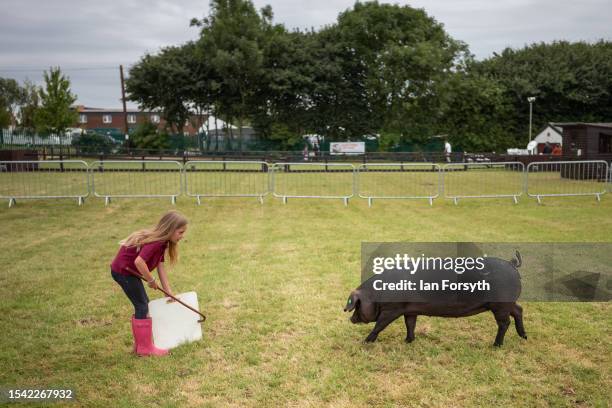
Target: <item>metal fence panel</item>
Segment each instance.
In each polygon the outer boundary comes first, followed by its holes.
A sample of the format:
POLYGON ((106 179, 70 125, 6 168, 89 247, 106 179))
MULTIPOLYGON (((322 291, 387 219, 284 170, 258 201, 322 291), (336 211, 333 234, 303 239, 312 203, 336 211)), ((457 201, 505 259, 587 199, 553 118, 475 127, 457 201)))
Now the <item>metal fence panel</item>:
POLYGON ((443 188, 445 198, 454 200, 456 205, 461 198, 499 198, 508 197, 513 198, 514 202, 518 204, 518 197, 522 195, 524 190, 524 164, 520 162, 491 162, 489 163, 455 163, 444 165, 443 170, 443 188))
POLYGON ((90 164, 91 182, 93 196, 105 198, 105 204, 109 203, 112 198, 144 198, 167 197, 171 198, 172 203, 176 203, 176 197, 182 193, 182 166, 178 161, 162 160, 110 160, 108 161, 96 161, 90 164))
POLYGON ((378 163, 374 164, 362 164, 357 169, 357 191, 359 197, 367 199, 370 207, 374 199, 428 199, 431 206, 440 193, 440 166, 433 163, 378 163))
POLYGON ((87 163, 79 160, 51 160, 47 161, 0 161, 0 198, 9 199, 9 208, 19 199, 44 199, 67 198, 76 198, 80 206, 89 194, 87 163))
POLYGON ((606 193, 606 183, 609 173, 609 167, 607 162, 595 160, 591 161, 586 160, 582 161, 531 162, 527 167, 526 176, 526 189, 528 196, 537 198, 539 204, 542 197, 567 196, 583 196, 594 195, 599 201, 601 195, 606 193))
POLYGON ((268 163, 261 161, 189 161, 184 166, 184 191, 187 196, 196 197, 199 205, 202 197, 258 197, 263 204, 263 197, 269 193, 268 163))
POLYGON ((348 163, 277 163, 272 166, 271 179, 271 188, 274 196, 282 199, 285 204, 288 198, 311 198, 342 199, 347 206, 349 198, 354 197, 355 187, 355 167, 348 163))

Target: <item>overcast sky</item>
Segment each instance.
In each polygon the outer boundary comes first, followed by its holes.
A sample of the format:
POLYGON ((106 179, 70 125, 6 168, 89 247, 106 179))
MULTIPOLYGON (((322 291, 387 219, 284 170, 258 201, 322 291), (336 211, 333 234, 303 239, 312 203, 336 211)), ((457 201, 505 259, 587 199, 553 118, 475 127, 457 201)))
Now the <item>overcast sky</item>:
MULTIPOLYGON (((42 71, 58 64, 71 79, 73 92, 78 95, 77 103, 95 107, 113 108, 120 107, 119 65, 129 66, 134 63, 146 52, 154 52, 163 46, 180 44, 197 37, 198 29, 189 27, 190 18, 208 15, 209 0, 79 0, 2 0, 0 18, 0 77, 10 77, 21 81, 28 78, 38 84, 42 84, 42 71)), ((416 0, 412 1, 380 1, 422 8, 444 26, 452 37, 466 42, 477 58, 483 59, 507 47, 519 48, 534 42, 558 40, 593 41, 600 39, 612 40, 612 4, 609 0, 458 0, 416 0)), ((315 28, 334 23, 339 13, 353 6, 353 0, 254 0, 257 9, 267 4, 272 6, 275 22, 282 23, 288 28, 315 28)))

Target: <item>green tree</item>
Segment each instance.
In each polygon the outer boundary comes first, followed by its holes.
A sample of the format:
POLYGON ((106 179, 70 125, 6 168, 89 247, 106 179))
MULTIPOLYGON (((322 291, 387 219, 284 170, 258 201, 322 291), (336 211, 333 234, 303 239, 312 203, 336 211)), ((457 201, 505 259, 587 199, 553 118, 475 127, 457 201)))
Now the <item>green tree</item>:
POLYGON ((281 25, 276 25, 266 22, 264 29, 264 38, 262 43, 263 61, 262 73, 253 118, 253 126, 262 138, 279 141, 287 148, 303 142, 301 135, 314 131, 316 123, 312 118, 312 95, 314 91, 314 32, 303 33, 298 31, 289 32, 281 25))
POLYGON ((24 97, 24 90, 19 85, 16 80, 9 78, 0 78, 0 128, 8 127, 16 116, 18 106, 23 103, 24 97))
POLYGON ((30 131, 34 131, 36 127, 35 122, 35 118, 36 112, 39 108, 40 104, 40 92, 38 87, 30 81, 26 80, 23 87, 24 91, 24 98, 19 110, 19 124, 21 128, 30 131))
MULTIPOLYGON (((263 28, 266 18, 272 18, 268 15, 270 8, 265 9, 260 17, 250 0, 211 0, 211 11, 208 17, 201 20, 198 24, 202 27, 198 44, 201 48, 202 54, 208 57, 219 81, 219 92, 216 99, 216 110, 230 123, 235 119, 239 129, 238 148, 242 149, 242 128, 254 112, 255 100, 261 81, 263 61, 262 45, 263 37, 263 28)), ((225 139, 230 142, 230 138, 225 139)))
MULTIPOLYGON (((218 114, 215 103, 219 95, 220 81, 210 61, 205 54, 202 48, 198 46, 196 42, 189 42, 183 46, 183 61, 189 71, 190 79, 185 87, 185 96, 192 106, 196 113, 191 120, 191 125, 199 131, 210 114, 217 116, 218 114)), ((210 136, 210 129, 206 128, 206 132, 208 136, 206 149, 209 150, 211 141, 210 136)), ((192 26, 198 24, 197 20, 192 22, 192 26)), ((201 140, 200 138, 199 146, 202 150, 201 140)))
POLYGON ((504 94, 504 88, 497 82, 473 72, 467 72, 463 70, 452 73, 441 86, 439 105, 441 113, 437 128, 438 132, 446 135, 456 151, 460 149, 467 151, 503 151, 515 142, 505 123, 505 119, 510 113, 512 108, 504 94))
POLYGON ((341 46, 344 77, 351 78, 359 91, 358 95, 347 94, 352 100, 342 101, 341 106, 346 107, 345 114, 349 114, 351 124, 360 119, 368 122, 372 132, 378 129, 392 133, 400 133, 405 138, 422 141, 437 131, 437 123, 441 112, 439 103, 444 90, 443 85, 450 72, 459 68, 468 55, 466 45, 451 38, 444 30, 442 25, 426 14, 424 10, 403 6, 369 2, 355 4, 353 9, 340 14, 334 36, 327 39, 341 46), (352 97, 359 97, 362 103, 353 102, 352 97))
POLYGON ((149 149, 153 150, 168 149, 170 146, 170 138, 167 132, 160 132, 155 125, 150 122, 144 122, 146 123, 139 124, 130 136, 130 140, 134 147, 142 149, 149 149))
POLYGON ((60 68, 56 68, 50 68, 49 72, 45 71, 44 76, 45 86, 40 90, 39 94, 41 106, 35 113, 35 121, 36 127, 39 132, 50 134, 56 134, 60 137, 62 137, 66 129, 77 122, 78 114, 72 106, 77 99, 76 95, 72 94, 70 88, 70 80, 62 74, 60 68))
POLYGON ((314 85, 310 97, 312 105, 310 119, 315 132, 324 136, 329 140, 344 140, 358 138, 378 127, 373 115, 371 101, 367 97, 366 87, 363 64, 358 58, 353 58, 352 51, 352 45, 341 38, 339 28, 331 26, 324 29, 316 34, 312 48, 312 81, 314 85))
POLYGON ((157 55, 146 54, 130 69, 129 76, 126 81, 126 90, 128 94, 128 99, 138 103, 142 109, 155 110, 161 110, 162 115, 171 131, 181 134, 189 116, 189 109, 188 90, 192 81, 192 74, 184 62, 185 48, 181 47, 166 47, 157 55))
POLYGON ((471 66, 471 72, 490 79, 503 89, 503 96, 512 107, 501 120, 510 134, 515 145, 524 146, 527 141, 529 117, 529 107, 527 97, 536 96, 533 112, 533 121, 535 130, 549 122, 566 122, 570 121, 595 122, 612 122, 612 41, 602 41, 592 44, 581 42, 571 43, 564 41, 549 43, 534 44, 517 50, 508 48, 490 58, 471 66))
POLYGON ((95 153, 97 154, 102 153, 107 154, 111 152, 116 145, 113 141, 112 137, 95 132, 90 130, 72 139, 72 145, 79 147, 80 152, 87 153, 95 153))
POLYGON ((12 116, 11 118, 10 110, 5 107, 1 106, 0 107, 0 128, 5 128, 10 126, 12 121, 12 116))
MULTIPOLYGON (((331 140, 353 139, 383 131, 389 134, 399 134, 401 139, 424 138, 438 130, 443 109, 442 92, 451 88, 443 86, 450 73, 457 68, 467 51, 465 45, 452 39, 444 32, 443 27, 423 11, 395 5, 381 5, 376 2, 359 3, 339 16, 337 24, 326 27, 318 32, 289 32, 281 25, 272 23, 273 13, 269 5, 258 12, 250 0, 212 0, 210 14, 201 20, 193 19, 191 24, 200 27, 200 36, 196 42, 164 49, 158 55, 146 55, 131 70, 127 86, 131 99, 150 109, 161 108, 167 120, 180 126, 189 109, 209 112, 226 121, 238 125, 238 148, 242 147, 242 127, 249 122, 264 139, 276 140, 289 147, 301 140, 301 135, 314 132, 325 135, 331 140)), ((227 148, 232 148, 232 129, 226 137, 227 148)))

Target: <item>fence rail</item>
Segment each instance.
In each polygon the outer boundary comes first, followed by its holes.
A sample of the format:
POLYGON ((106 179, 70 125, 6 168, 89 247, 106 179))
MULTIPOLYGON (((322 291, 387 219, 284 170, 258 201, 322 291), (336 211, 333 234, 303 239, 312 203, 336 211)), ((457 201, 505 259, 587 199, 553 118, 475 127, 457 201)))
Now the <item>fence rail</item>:
POLYGON ((174 204, 179 195, 195 197, 200 204, 202 197, 257 197, 263 204, 263 198, 271 193, 285 202, 290 198, 343 199, 345 206, 354 195, 367 200, 370 207, 374 199, 427 199, 433 206, 433 200, 441 195, 457 203, 459 199, 512 197, 516 204, 523 193, 541 203, 542 197, 585 196, 593 195, 599 200, 612 186, 612 170, 606 161, 576 161, 534 162, 525 167, 521 162, 455 163, 442 166, 434 163, 371 163, 355 166, 350 163, 322 163, 284 162, 273 164, 263 161, 188 161, 183 164, 173 160, 119 160, 95 161, 89 164, 81 160, 47 160, 43 161, 0 161, 0 199, 8 199, 10 208, 19 199, 76 198, 80 206, 88 196, 104 198, 107 205, 116 197, 136 198, 169 197, 174 204))
POLYGON ((73 160, 69 161, 0 161, 0 199, 9 199, 9 207, 14 205, 17 199, 41 199, 64 198, 77 198, 79 206, 83 204, 85 198, 89 196, 88 165, 83 161, 73 160))
POLYGON ((606 184, 610 182, 610 175, 608 163, 604 161, 561 161, 559 162, 534 162, 527 165, 525 188, 528 196, 535 197, 540 204, 542 197, 550 197, 594 195, 598 201, 607 190, 606 184))
POLYGON ((433 200, 440 195, 441 180, 440 166, 434 163, 417 164, 413 163, 380 163, 374 164, 361 164, 357 169, 357 192, 359 197, 368 199, 368 204, 371 208, 374 199, 427 199, 432 206, 433 200))
POLYGON ((288 198, 311 198, 334 199, 342 199, 347 206, 349 200, 355 194, 355 166, 351 164, 339 163, 277 163, 272 166, 271 177, 271 187, 273 196, 281 198, 285 204, 288 198))
POLYGON ((184 191, 187 196, 196 197, 198 204, 201 204, 201 197, 257 197, 263 205, 263 198, 270 192, 270 186, 268 174, 268 163, 260 161, 190 161, 184 164, 184 191))
POLYGON ((131 161, 97 161, 90 164, 91 183, 91 190, 94 196, 105 198, 105 205, 109 204, 112 198, 157 198, 170 197, 173 205, 182 191, 182 165, 177 161, 158 161, 135 160, 131 161))
POLYGON ((513 199, 516 205, 518 201, 518 197, 522 195, 524 190, 524 164, 520 162, 499 162, 495 163, 455 163, 443 165, 443 186, 445 198, 453 200, 456 205, 459 199, 468 198, 501 198, 508 197, 513 199))

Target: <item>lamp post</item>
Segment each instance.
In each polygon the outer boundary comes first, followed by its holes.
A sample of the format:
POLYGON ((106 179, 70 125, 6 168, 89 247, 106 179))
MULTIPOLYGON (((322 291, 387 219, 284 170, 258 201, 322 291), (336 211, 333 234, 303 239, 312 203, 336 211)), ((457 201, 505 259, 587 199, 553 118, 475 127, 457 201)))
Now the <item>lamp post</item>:
POLYGON ((532 107, 533 103, 536 99, 536 97, 531 96, 533 97, 528 97, 527 100, 529 103, 529 141, 527 142, 531 142, 532 138, 532 107))

